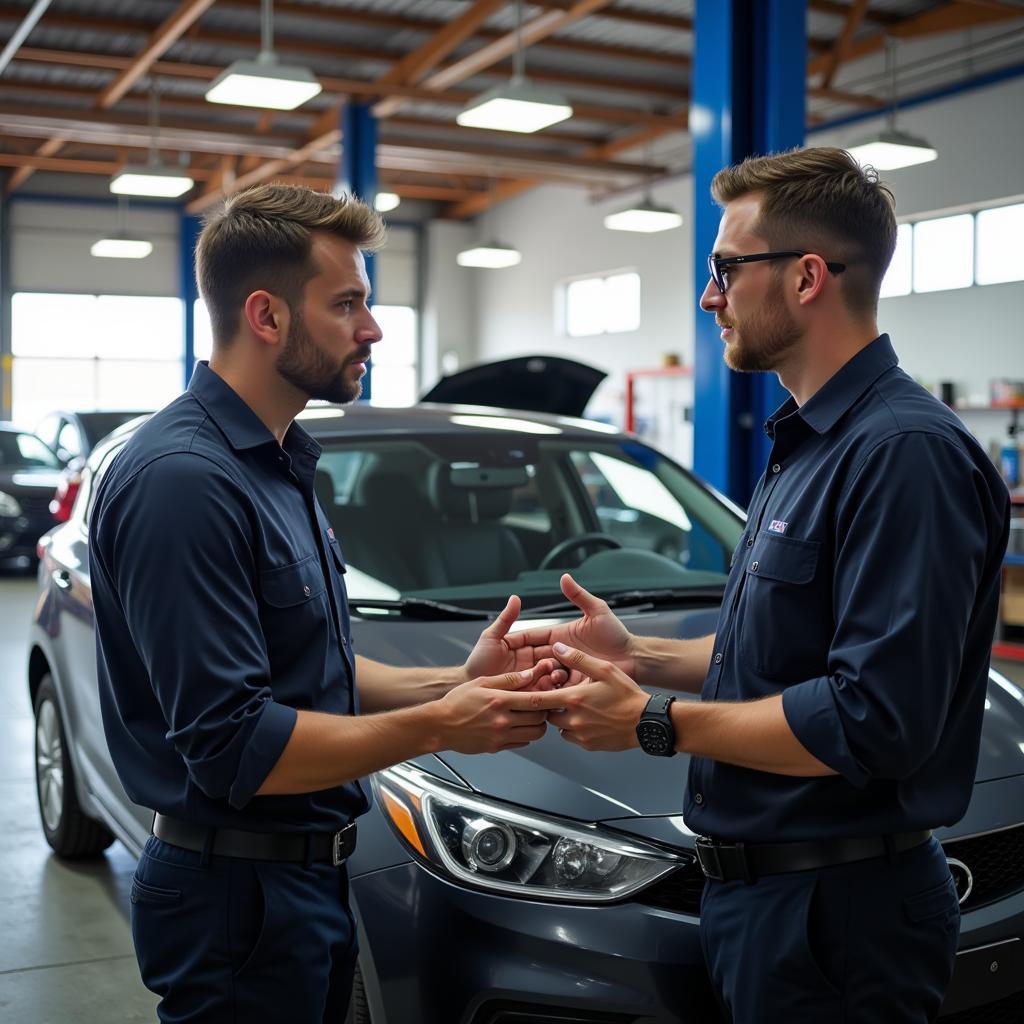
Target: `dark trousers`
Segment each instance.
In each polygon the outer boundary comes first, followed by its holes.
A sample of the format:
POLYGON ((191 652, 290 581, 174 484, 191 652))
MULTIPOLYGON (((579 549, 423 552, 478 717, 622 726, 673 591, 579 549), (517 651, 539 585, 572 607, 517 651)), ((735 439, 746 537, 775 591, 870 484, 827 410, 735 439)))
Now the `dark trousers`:
POLYGON ((357 950, 354 921, 349 909, 346 870, 321 863, 309 865, 202 856, 149 837, 131 886, 131 929, 143 982, 161 998, 157 1013, 163 1024, 323 1024, 340 1024, 346 1017, 357 950))
POLYGON ((884 857, 812 871, 766 876, 749 885, 742 882, 708 882, 703 897, 700 934, 711 978, 732 1024, 860 1024, 925 1024, 936 1017, 952 973, 959 931, 959 906, 952 879, 939 843, 933 839, 898 856, 893 863, 884 857))

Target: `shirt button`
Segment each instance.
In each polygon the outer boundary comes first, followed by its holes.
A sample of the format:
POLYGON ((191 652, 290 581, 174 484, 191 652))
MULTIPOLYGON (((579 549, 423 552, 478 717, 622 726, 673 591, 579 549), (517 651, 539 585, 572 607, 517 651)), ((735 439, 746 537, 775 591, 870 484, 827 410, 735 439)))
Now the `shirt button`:
POLYGON ((752 564, 751 566, 751 570, 752 572, 756 572, 758 570, 759 562, 755 560, 752 564))
POLYGON ((723 656, 721 652, 715 654, 714 661, 717 665, 721 663, 723 659, 723 656))
POLYGON ((303 587, 304 596, 309 597, 311 593, 311 588, 307 585, 303 587))
POLYGON ((694 798, 695 804, 702 805, 704 801, 704 796, 699 792, 695 794, 694 798))
POLYGON ((749 548, 753 546, 754 542, 753 538, 748 538, 746 542, 746 546, 749 548))
POLYGON ((780 464, 777 463, 772 465, 772 472, 776 474, 780 473, 782 468, 780 464))

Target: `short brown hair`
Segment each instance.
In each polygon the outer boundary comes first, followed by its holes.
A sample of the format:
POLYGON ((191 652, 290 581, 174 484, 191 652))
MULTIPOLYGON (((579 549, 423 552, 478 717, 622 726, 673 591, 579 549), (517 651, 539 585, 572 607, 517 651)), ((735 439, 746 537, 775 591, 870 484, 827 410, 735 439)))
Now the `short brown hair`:
POLYGON ((761 205, 757 234, 765 238, 772 250, 802 249, 848 265, 840 280, 847 308, 857 315, 876 313, 880 287, 896 245, 895 201, 890 189, 879 181, 874 168, 864 168, 844 149, 814 146, 749 159, 717 172, 711 184, 712 197, 722 206, 745 195, 759 194, 761 205))
POLYGON ((264 289, 283 298, 294 311, 301 308, 304 286, 319 272, 311 253, 314 231, 323 231, 349 241, 364 250, 371 251, 382 246, 386 232, 379 214, 358 199, 344 194, 339 197, 307 188, 271 182, 250 188, 228 198, 221 208, 208 217, 196 245, 195 260, 197 285, 209 311, 215 345, 226 347, 237 332, 245 299, 255 290, 264 289))

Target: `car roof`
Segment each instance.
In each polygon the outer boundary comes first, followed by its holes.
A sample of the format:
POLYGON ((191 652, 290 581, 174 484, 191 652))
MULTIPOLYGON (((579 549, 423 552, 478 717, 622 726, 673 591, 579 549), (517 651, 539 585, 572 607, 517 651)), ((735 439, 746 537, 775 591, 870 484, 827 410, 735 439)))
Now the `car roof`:
POLYGON ((323 437, 360 433, 378 434, 384 432, 447 434, 478 434, 482 429, 517 433, 570 436, 593 439, 598 436, 626 438, 618 428, 598 421, 486 406, 421 403, 412 407, 386 408, 358 402, 345 407, 318 405, 307 407, 297 418, 298 422, 314 436, 323 437))

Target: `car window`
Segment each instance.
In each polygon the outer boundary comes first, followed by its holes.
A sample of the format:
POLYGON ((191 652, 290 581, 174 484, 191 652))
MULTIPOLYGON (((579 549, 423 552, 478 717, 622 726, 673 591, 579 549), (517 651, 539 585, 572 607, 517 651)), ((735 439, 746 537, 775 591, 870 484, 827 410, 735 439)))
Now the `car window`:
POLYGON ((69 458, 82 454, 82 445, 80 433, 76 425, 70 422, 65 422, 58 433, 56 445, 58 451, 65 453, 69 458))
POLYGON ((50 449, 34 434, 10 431, 0 431, 0 466, 16 469, 61 469, 61 464, 54 452, 50 449))
POLYGON ((519 593, 529 605, 559 599, 559 576, 568 568, 600 590, 705 587, 724 584, 731 554, 743 529, 742 519, 690 475, 644 444, 600 438, 593 442, 512 434, 484 436, 467 434, 420 437, 323 439, 315 490, 345 555, 349 593, 355 599, 387 594, 429 598, 491 609, 503 604, 509 593, 519 593))
POLYGON ((114 459, 124 446, 125 441, 93 454, 83 473, 82 483, 72 511, 73 518, 80 515, 83 529, 87 528, 89 523, 99 485, 114 459))

